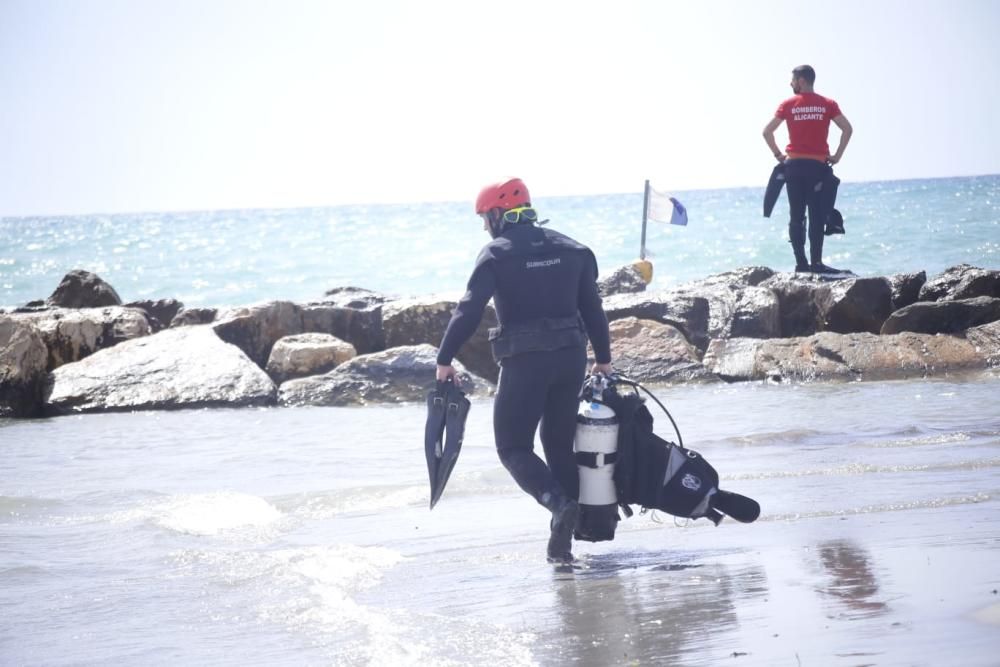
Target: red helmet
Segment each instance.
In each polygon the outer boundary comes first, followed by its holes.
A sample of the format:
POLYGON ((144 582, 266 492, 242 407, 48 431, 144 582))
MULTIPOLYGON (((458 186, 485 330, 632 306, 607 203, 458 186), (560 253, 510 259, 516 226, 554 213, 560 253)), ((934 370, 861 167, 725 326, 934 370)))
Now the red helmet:
POLYGON ((475 206, 476 214, 481 215, 494 208, 501 208, 507 210, 521 206, 530 205, 530 196, 527 188, 521 179, 516 177, 483 187, 476 200, 475 206))

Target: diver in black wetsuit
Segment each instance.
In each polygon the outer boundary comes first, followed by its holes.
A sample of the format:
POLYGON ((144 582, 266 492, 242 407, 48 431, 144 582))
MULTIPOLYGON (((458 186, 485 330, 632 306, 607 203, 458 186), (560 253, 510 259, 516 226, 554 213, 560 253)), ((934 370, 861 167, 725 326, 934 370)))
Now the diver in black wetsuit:
POLYGON ((593 346, 596 362, 592 372, 611 374, 610 338, 608 324, 597 288, 597 263, 591 249, 554 230, 536 226, 537 214, 531 206, 528 190, 520 179, 512 179, 485 187, 476 199, 476 213, 484 219, 484 227, 494 239, 481 250, 464 296, 456 308, 443 337, 437 359, 437 380, 457 379, 451 362, 460 348, 478 328, 484 308, 492 297, 500 326, 490 332, 493 354, 502 368, 494 401, 494 432, 499 458, 521 488, 552 513, 547 554, 551 562, 571 562, 571 539, 578 512, 578 473, 573 451, 578 396, 586 371, 586 349, 588 337, 593 346), (547 465, 534 453, 534 434, 538 425, 547 465))

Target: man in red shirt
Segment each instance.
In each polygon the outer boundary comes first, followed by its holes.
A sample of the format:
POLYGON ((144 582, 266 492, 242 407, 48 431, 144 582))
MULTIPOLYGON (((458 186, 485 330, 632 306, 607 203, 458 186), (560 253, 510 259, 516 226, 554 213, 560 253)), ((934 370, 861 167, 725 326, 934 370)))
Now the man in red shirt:
POLYGON ((823 264, 822 255, 825 222, 820 212, 820 191, 824 180, 831 172, 831 166, 840 161, 852 135, 853 128, 835 101, 814 92, 815 71, 810 65, 803 65, 793 69, 791 84, 794 95, 780 104, 774 116, 763 129, 763 137, 777 160, 785 164, 785 178, 790 211, 789 235, 796 261, 795 272, 834 273, 839 271, 823 264), (789 142, 784 153, 779 150, 773 134, 783 121, 788 123, 789 142), (827 141, 831 120, 841 131, 840 141, 836 152, 831 155, 827 141), (807 207, 810 256, 807 261, 805 253, 807 207))

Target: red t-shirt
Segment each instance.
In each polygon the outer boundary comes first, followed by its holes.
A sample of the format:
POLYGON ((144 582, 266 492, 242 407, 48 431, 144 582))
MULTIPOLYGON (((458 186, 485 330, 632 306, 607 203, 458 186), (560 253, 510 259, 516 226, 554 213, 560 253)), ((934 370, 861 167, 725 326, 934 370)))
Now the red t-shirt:
POLYGON ((842 113, 837 103, 832 99, 813 93, 801 93, 782 102, 777 109, 775 116, 782 119, 788 124, 789 141, 785 152, 826 157, 830 154, 827 139, 831 120, 842 113))

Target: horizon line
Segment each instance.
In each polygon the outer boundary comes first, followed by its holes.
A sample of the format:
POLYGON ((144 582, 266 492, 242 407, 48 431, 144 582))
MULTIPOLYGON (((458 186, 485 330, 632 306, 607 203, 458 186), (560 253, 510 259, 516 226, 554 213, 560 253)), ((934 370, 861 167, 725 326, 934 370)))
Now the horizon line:
MULTIPOLYGON (((349 202, 334 204, 325 204, 290 206, 269 206, 202 208, 174 208, 76 213, 42 213, 7 215, 0 215, 0 220, 38 219, 62 217, 133 216, 137 215, 164 214, 215 213, 251 211, 287 211, 372 206, 400 206, 434 204, 458 204, 470 202, 472 198, 467 199, 450 199, 415 201, 349 202)), ((943 176, 913 177, 895 179, 843 180, 842 183, 868 184, 893 182, 898 183, 969 178, 998 177, 1000 173, 981 173, 943 176)), ((549 195, 543 196, 538 199, 554 199, 574 197, 595 197, 633 194, 642 195, 642 188, 634 191, 577 193, 549 195)), ((680 193, 750 189, 765 189, 766 185, 740 185, 724 187, 699 187, 670 190, 671 193, 680 193)))

